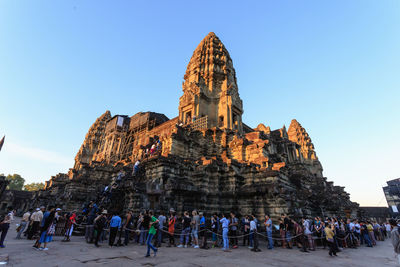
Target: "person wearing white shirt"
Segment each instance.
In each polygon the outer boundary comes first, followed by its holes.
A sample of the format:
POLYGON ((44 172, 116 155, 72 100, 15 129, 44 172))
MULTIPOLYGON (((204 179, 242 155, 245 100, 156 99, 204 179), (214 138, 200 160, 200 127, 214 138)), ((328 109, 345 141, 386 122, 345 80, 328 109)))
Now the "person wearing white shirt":
POLYGON ((315 251, 315 245, 314 240, 312 236, 312 233, 310 229, 310 221, 308 219, 304 218, 303 219, 304 235, 306 236, 309 244, 309 249, 313 251, 315 251))
POLYGON ((29 218, 31 214, 32 210, 32 209, 24 213, 20 223, 20 228, 17 235, 16 239, 21 239, 21 235, 24 231, 26 227, 26 226, 29 222, 29 218))
POLYGON ((252 247, 251 251, 255 252, 259 252, 262 251, 258 248, 258 244, 257 227, 257 221, 255 215, 251 215, 252 220, 250 222, 250 243, 252 247))
POLYGON ((386 232, 389 238, 391 238, 391 229, 392 231, 390 223, 386 223, 385 226, 386 232))
POLYGON ((222 223, 223 242, 223 250, 228 250, 229 248, 228 230, 229 224, 229 220, 227 219, 226 218, 224 214, 223 217, 220 221, 221 225, 222 223))
POLYGON ((14 212, 12 207, 9 207, 8 209, 8 213, 0 224, 1 237, 0 240, 0 248, 4 248, 5 247, 4 242, 5 239, 11 222, 14 220, 14 212))

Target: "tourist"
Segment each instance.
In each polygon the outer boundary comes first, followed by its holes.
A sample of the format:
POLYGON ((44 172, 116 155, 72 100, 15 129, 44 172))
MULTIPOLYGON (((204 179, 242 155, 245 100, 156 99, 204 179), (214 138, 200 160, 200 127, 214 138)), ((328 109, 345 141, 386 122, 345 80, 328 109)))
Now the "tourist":
POLYGON ((21 239, 21 235, 24 231, 26 227, 29 222, 29 219, 31 215, 32 209, 30 209, 30 210, 24 213, 20 223, 19 229, 20 228, 16 237, 16 239, 21 239))
POLYGON ((154 143, 153 143, 150 149, 150 155, 152 156, 154 153, 156 148, 156 144, 154 143))
MULTIPOLYGON (((326 235, 324 230, 325 230, 326 225, 324 221, 321 221, 321 230, 322 232, 321 237, 322 241, 323 249, 326 249, 327 245, 326 235)), ((334 239, 336 239, 336 237, 340 237, 340 238, 342 244, 345 240, 345 227, 343 223, 341 227, 343 229, 336 232, 334 236, 334 239), (339 235, 340 233, 340 236, 339 235)))
POLYGON ((241 221, 241 225, 243 234, 243 246, 250 246, 250 239, 249 235, 250 231, 250 223, 249 216, 247 215, 243 217, 241 221))
POLYGON ((8 213, 5 217, 0 223, 1 238, 0 241, 0 248, 5 248, 4 242, 9 228, 10 227, 10 223, 14 220, 14 212, 12 207, 9 207, 8 209, 8 213))
POLYGON ((122 170, 120 170, 117 175, 116 182, 119 183, 121 182, 123 177, 125 176, 125 172, 122 170))
POLYGON ((151 243, 152 240, 156 232, 157 227, 156 226, 159 222, 157 218, 153 216, 153 212, 149 210, 148 215, 150 216, 150 220, 149 227, 150 227, 146 243, 147 245, 147 255, 146 253, 145 257, 150 257, 150 249, 152 249, 154 253, 154 257, 155 257, 158 250, 158 249, 154 247, 151 243))
POLYGON ((251 215, 250 229, 250 233, 252 237, 252 242, 253 246, 251 250, 251 251, 256 252, 260 252, 258 240, 257 226, 257 222, 256 218, 254 214, 251 215))
POLYGON ((291 230, 292 232, 293 226, 290 219, 287 215, 283 214, 284 216, 284 220, 285 230, 286 236, 285 234, 287 245, 288 245, 287 247, 288 249, 292 249, 291 230))
POLYGON ((169 242, 168 247, 175 246, 175 240, 174 235, 176 219, 175 213, 174 209, 171 208, 169 213, 168 224, 168 228, 169 242))
POLYGON ((30 209, 30 213, 31 213, 28 219, 27 227, 24 233, 24 237, 25 236, 28 238, 29 233, 31 232, 32 224, 33 223, 32 220, 32 215, 35 213, 33 212, 37 210, 35 209, 30 209))
POLYGON ((148 216, 146 211, 144 211, 140 213, 138 221, 138 230, 140 231, 139 240, 140 245, 144 245, 147 239, 147 234, 149 222, 148 216), (146 218, 146 222, 145 220, 146 218))
POLYGON ((192 219, 191 224, 192 230, 191 234, 192 240, 192 246, 195 248, 199 248, 198 237, 198 233, 199 229, 200 219, 199 215, 198 215, 196 210, 193 210, 192 213, 192 219))
POLYGON ((327 225, 324 230, 326 237, 327 242, 329 247, 329 255, 332 256, 337 256, 334 243, 334 226, 332 223, 331 225, 327 225))
POLYGON ((293 241, 293 245, 295 245, 299 248, 301 248, 302 240, 301 241, 302 237, 301 237, 303 234, 303 227, 301 223, 301 225, 296 221, 293 219, 291 219, 291 220, 293 227, 293 232, 294 236, 292 237, 293 241))
POLYGON ((65 237, 64 241, 67 242, 69 242, 72 234, 73 233, 74 225, 76 225, 76 219, 77 215, 75 209, 70 216, 67 216, 67 228, 65 232, 65 237))
POLYGON ((200 212, 199 214, 200 218, 199 231, 199 236, 201 239, 201 248, 204 249, 208 249, 207 245, 206 230, 206 220, 204 216, 203 212, 200 212))
POLYGON ((368 233, 368 229, 366 223, 363 221, 361 221, 360 224, 361 230, 361 234, 363 237, 363 239, 368 247, 373 247, 373 246, 368 233))
POLYGON ((92 201, 91 201, 89 205, 88 212, 86 219, 87 219, 86 221, 85 238, 87 243, 93 243, 93 237, 94 227, 93 222, 96 216, 98 209, 96 204, 92 201))
POLYGON ((231 212, 230 215, 230 221, 229 228, 230 226, 231 244, 233 249, 239 248, 238 247, 237 231, 238 225, 238 220, 233 212, 231 212))
POLYGON ((121 227, 121 221, 122 221, 120 217, 116 211, 115 212, 114 210, 113 215, 110 221, 110 230, 109 241, 109 245, 111 248, 114 244, 117 234, 121 227))
POLYGON ((55 207, 53 206, 49 206, 49 209, 43 214, 43 218, 40 226, 41 228, 40 236, 38 240, 36 242, 34 246, 37 250, 48 250, 47 246, 47 242, 48 243, 52 241, 52 237, 55 233, 56 219, 55 215, 56 215, 55 207), (45 244, 43 248, 42 249, 41 244, 45 244))
POLYGON ((392 230, 391 230, 390 234, 393 247, 394 247, 394 251, 398 260, 399 265, 400 263, 400 235, 398 225, 395 219, 390 219, 389 222, 390 225, 392 230))
POLYGON ((310 221, 306 218, 303 218, 303 220, 304 234, 307 238, 308 242, 308 246, 311 251, 315 251, 315 245, 314 240, 312 234, 312 230, 311 232, 312 226, 310 225, 310 221))
POLYGON ((135 163, 133 169, 133 175, 136 176, 138 174, 140 166, 140 160, 138 159, 135 163))
POLYGON ((229 225, 229 221, 223 213, 221 221, 220 222, 222 225, 222 230, 223 244, 223 248, 221 248, 225 251, 228 251, 229 249, 229 241, 228 237, 229 225))
POLYGON ((387 237, 391 238, 391 224, 388 222, 385 223, 385 228, 387 237))
POLYGON ((361 232, 360 225, 358 221, 359 220, 355 220, 354 225, 354 234, 357 240, 357 244, 359 247, 360 243, 361 237, 361 232))
MULTIPOLYGON (((284 248, 286 247, 286 238, 285 225, 284 225, 282 217, 281 218, 280 220, 279 218, 279 229, 280 233, 281 247, 284 248)), ((281 215, 284 216, 284 214, 281 215)))
POLYGON ((374 229, 370 221, 367 221, 367 224, 368 234, 373 246, 377 245, 376 244, 376 241, 374 233, 374 229))
POLYGON ((157 247, 161 247, 161 245, 164 241, 163 238, 164 232, 163 234, 165 223, 166 225, 166 216, 165 216, 163 211, 161 211, 159 216, 158 218, 159 224, 159 228, 157 230, 157 247))
POLYGON ((272 226, 272 221, 269 216, 270 215, 265 215, 265 221, 266 233, 268 241, 268 249, 273 249, 274 246, 272 236, 272 230, 273 224, 272 226))
POLYGON ((320 217, 315 217, 314 220, 314 222, 312 226, 312 231, 310 232, 314 232, 317 241, 313 243, 317 243, 320 242, 320 245, 325 244, 324 240, 326 240, 326 238, 322 238, 323 233, 322 224, 320 217))
POLYGON ((37 233, 40 229, 40 224, 43 218, 43 212, 45 211, 45 207, 44 206, 40 206, 42 207, 36 209, 36 212, 33 213, 31 217, 31 221, 32 225, 29 233, 28 234, 28 239, 31 240, 37 233))
POLYGON ((189 242, 189 236, 190 230, 191 220, 189 216, 189 212, 187 211, 185 211, 182 220, 182 230, 180 240, 180 245, 178 245, 178 247, 182 247, 187 248, 187 246, 189 242))
POLYGON ((95 244, 96 247, 99 247, 98 243, 102 234, 107 221, 107 210, 103 210, 101 214, 96 217, 94 221, 96 235, 94 244, 95 244))
POLYGON ((211 223, 212 239, 213 243, 212 247, 218 247, 218 240, 219 222, 218 216, 217 214, 213 214, 213 216, 211 216, 211 223))
POLYGON ((308 248, 307 250, 308 244, 308 238, 306 234, 305 236, 304 230, 305 232, 304 222, 304 218, 302 218, 301 223, 302 224, 298 224, 298 229, 297 227, 296 235, 298 236, 298 240, 301 247, 301 252, 305 252, 309 253, 308 248))
POLYGON ((124 245, 127 246, 129 242, 130 236, 131 230, 132 232, 134 218, 133 216, 133 212, 130 210, 129 210, 126 215, 126 219, 125 223, 123 227, 124 231, 124 245))

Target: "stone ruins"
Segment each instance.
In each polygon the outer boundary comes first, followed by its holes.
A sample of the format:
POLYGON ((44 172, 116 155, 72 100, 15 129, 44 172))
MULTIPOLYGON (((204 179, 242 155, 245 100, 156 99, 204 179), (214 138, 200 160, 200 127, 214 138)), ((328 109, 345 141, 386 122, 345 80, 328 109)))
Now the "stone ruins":
POLYGON ((48 181, 44 190, 38 191, 34 197, 33 205, 57 204, 68 210, 80 208, 84 204, 92 200, 107 208, 120 211, 131 209, 137 212, 145 208, 165 211, 172 207, 177 211, 197 209, 206 213, 235 211, 240 214, 255 213, 258 217, 268 213, 275 218, 286 212, 293 216, 312 215, 327 216, 331 215, 354 216, 358 209, 358 204, 350 201, 349 194, 344 191, 344 187, 336 186, 325 178, 313 144, 307 132, 298 121, 293 119, 288 130, 284 127, 275 131, 260 123, 254 130, 242 121, 243 104, 239 94, 233 62, 225 46, 214 33, 209 33, 200 43, 193 53, 184 76, 183 90, 178 109, 180 114, 171 120, 162 114, 151 112, 140 112, 130 117, 126 115, 112 115, 108 110, 97 119, 90 128, 80 149, 75 158, 75 164, 68 174, 58 174, 48 181), (133 175, 134 163, 140 160, 137 171, 133 175))

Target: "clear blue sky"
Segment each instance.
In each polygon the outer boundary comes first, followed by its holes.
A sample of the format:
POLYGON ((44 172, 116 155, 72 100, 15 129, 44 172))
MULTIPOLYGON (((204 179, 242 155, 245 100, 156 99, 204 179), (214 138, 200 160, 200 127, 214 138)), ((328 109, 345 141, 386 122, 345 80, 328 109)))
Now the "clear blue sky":
POLYGON ((399 163, 400 67, 400 1, 264 1, 238 4, 244 1, 205 1, 189 3, 189 1, 160 1, 156 3, 147 1, 10 1, 2 0, 0 7, 0 135, 6 134, 6 142, 0 154, 0 173, 20 173, 29 182, 47 180, 58 172, 66 172, 73 164, 73 160, 90 126, 98 116, 108 109, 114 114, 132 115, 140 111, 154 111, 163 113, 171 118, 176 116, 184 73, 193 51, 210 30, 217 34, 230 52, 236 70, 240 94, 244 104, 244 121, 254 128, 260 121, 276 129, 289 124, 294 117, 306 128, 312 139, 324 168, 324 175, 339 185, 345 186, 352 199, 364 205, 386 205, 381 187, 386 180, 400 177, 399 163))

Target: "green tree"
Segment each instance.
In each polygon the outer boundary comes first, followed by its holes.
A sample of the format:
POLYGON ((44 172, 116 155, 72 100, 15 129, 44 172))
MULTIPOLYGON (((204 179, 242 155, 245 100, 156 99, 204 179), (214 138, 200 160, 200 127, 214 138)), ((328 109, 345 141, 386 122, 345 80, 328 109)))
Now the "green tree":
POLYGON ((24 190, 27 191, 37 191, 41 189, 44 189, 44 183, 29 183, 31 184, 27 184, 24 186, 24 190))
POLYGON ((25 179, 23 178, 18 174, 14 174, 12 175, 7 175, 6 180, 10 182, 9 183, 6 189, 11 190, 22 190, 23 187, 25 182, 25 179))

